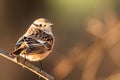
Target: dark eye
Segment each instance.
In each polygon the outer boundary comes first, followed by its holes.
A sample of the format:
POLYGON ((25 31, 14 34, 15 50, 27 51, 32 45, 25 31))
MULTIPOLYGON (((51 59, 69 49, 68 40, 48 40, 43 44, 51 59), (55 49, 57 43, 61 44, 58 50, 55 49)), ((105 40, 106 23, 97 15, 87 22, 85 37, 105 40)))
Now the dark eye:
POLYGON ((38 25, 41 27, 42 27, 42 24, 38 25))

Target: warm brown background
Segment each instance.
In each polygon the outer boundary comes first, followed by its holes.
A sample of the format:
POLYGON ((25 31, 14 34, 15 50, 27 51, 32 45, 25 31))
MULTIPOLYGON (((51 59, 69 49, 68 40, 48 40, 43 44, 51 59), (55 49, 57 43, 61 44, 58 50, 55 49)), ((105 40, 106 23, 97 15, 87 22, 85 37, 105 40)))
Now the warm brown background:
MULTIPOLYGON (((56 80, 120 80, 120 18, 119 20, 120 15, 119 10, 120 12, 120 0, 0 0, 0 48, 10 52, 14 49, 14 46, 19 37, 24 34, 30 24, 36 19, 42 17, 49 19, 50 21, 54 23, 53 30, 54 33, 56 38, 55 46, 53 52, 47 58, 43 60, 43 64, 45 71, 54 76, 56 80)), ((38 76, 16 64, 0 56, 0 80, 37 80, 41 79, 38 76)), ((39 66, 39 62, 34 64, 39 66)))

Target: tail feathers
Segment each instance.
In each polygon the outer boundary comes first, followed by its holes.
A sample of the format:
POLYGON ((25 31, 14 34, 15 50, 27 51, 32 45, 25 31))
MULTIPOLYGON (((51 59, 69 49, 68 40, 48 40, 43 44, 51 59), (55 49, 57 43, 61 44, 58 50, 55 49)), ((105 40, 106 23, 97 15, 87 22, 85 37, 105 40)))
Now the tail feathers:
POLYGON ((9 55, 15 56, 20 54, 22 50, 23 52, 24 48, 20 48, 16 50, 9 55))

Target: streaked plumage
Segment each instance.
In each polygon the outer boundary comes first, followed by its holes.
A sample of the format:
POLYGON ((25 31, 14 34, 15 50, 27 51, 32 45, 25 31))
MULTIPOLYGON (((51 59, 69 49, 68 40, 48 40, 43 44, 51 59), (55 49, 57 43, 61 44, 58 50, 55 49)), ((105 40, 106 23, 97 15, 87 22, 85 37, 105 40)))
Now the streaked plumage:
POLYGON ((51 27, 52 24, 47 20, 43 18, 42 18, 35 20, 28 29, 26 33, 18 40, 16 44, 15 50, 12 54, 11 52, 11 55, 16 56, 18 55, 22 57, 31 61, 39 61, 45 58, 51 51, 53 47, 55 39, 54 40, 54 36, 52 32, 51 27))

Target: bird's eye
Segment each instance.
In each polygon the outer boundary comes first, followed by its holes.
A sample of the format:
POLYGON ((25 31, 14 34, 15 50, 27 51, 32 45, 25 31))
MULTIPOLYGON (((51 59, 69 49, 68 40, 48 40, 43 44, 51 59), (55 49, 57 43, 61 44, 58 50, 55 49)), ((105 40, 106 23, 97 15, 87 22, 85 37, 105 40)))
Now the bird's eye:
POLYGON ((42 24, 38 25, 41 27, 42 27, 42 24))

